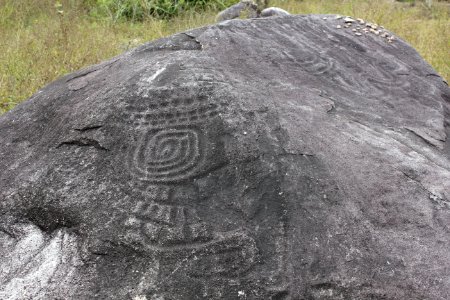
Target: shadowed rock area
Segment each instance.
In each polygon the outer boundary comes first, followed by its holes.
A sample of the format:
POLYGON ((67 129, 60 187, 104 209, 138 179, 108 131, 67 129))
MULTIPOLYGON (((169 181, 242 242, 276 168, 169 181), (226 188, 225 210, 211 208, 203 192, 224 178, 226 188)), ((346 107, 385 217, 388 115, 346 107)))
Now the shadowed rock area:
POLYGON ((73 73, 51 84, 0 118, 0 299, 167 299, 428 299, 439 300, 450 299, 450 120, 450 94, 448 86, 414 49, 400 39, 389 42, 376 34, 355 35, 351 29, 337 28, 343 22, 333 16, 318 15, 229 21, 179 34, 147 44, 104 63, 73 73))

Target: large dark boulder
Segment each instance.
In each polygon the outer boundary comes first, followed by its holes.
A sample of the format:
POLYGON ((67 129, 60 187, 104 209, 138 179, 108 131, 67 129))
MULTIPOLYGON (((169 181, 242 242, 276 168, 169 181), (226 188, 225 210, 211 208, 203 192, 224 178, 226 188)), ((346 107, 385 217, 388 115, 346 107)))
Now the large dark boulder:
POLYGON ((294 299, 450 299, 450 164, 449 89, 436 72, 405 42, 369 32, 355 35, 351 28, 335 28, 344 21, 330 16, 291 16, 280 18, 231 21, 179 34, 147 44, 111 60, 61 78, 0 118, 0 299, 294 299))

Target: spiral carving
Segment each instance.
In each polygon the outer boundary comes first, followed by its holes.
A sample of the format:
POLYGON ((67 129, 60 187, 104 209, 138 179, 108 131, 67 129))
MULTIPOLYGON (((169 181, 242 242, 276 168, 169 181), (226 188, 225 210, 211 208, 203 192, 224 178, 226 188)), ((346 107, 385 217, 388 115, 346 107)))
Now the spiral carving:
POLYGON ((196 128, 168 128, 155 131, 149 131, 144 133, 133 155, 131 163, 133 171, 143 180, 153 182, 168 182, 184 180, 192 176, 198 166, 202 155, 201 138, 201 134, 196 128))

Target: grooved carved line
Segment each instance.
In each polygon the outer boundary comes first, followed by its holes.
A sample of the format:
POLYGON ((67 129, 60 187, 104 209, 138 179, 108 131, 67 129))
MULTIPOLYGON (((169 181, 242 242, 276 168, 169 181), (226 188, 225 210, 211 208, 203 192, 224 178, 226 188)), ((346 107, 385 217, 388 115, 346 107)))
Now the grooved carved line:
POLYGON ((197 167, 198 167, 203 155, 203 148, 202 135, 198 129, 191 127, 178 127, 174 128, 169 128, 158 130, 150 130, 143 134, 134 152, 132 152, 130 163, 132 173, 138 176, 140 180, 155 182, 170 182, 183 180, 193 176, 197 167))
MULTIPOLYGON (((281 39, 287 44, 293 44, 294 52, 283 51, 282 55, 287 59, 307 72, 315 76, 320 76, 322 80, 338 85, 343 89, 361 95, 368 95, 372 97, 383 97, 395 94, 405 93, 411 85, 411 83, 404 74, 408 74, 408 68, 404 63, 394 58, 388 62, 379 62, 376 58, 366 54, 349 53, 346 51, 341 51, 337 60, 333 57, 332 52, 321 53, 313 47, 300 39, 294 45, 289 37, 281 35, 281 39), (366 71, 354 76, 355 70, 343 71, 347 68, 357 68, 360 66, 365 66, 366 71), (298 47, 299 42, 303 47, 298 47)), ((323 32, 319 32, 314 28, 307 26, 307 35, 312 36, 311 41, 323 39, 323 32)), ((320 45, 316 45, 317 49, 321 49, 320 45)), ((306 30, 303 28, 302 33, 306 30)))

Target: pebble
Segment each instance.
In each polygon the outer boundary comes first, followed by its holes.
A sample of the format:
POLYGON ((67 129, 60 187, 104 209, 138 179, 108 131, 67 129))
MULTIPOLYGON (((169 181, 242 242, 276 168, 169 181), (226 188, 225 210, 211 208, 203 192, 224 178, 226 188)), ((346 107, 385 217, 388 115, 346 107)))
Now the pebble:
POLYGON ((349 17, 345 17, 347 18, 344 18, 344 22, 347 23, 354 23, 355 21, 355 20, 349 17))
MULTIPOLYGON (((343 20, 345 24, 343 26, 339 25, 335 25, 337 29, 341 29, 342 27, 346 28, 350 28, 352 24, 356 22, 360 24, 354 28, 353 27, 352 32, 357 36, 362 36, 362 34, 360 30, 364 33, 369 33, 369 32, 387 39, 389 43, 392 43, 395 38, 382 30, 384 27, 374 23, 365 22, 364 20, 360 18, 354 19, 348 16, 344 17, 340 15, 336 15, 335 19, 343 19, 343 20), (362 27, 360 25, 366 25, 362 27)), ((328 17, 322 17, 325 21, 328 17)))
POLYGON ((327 17, 323 17, 323 20, 327 20, 327 17))

